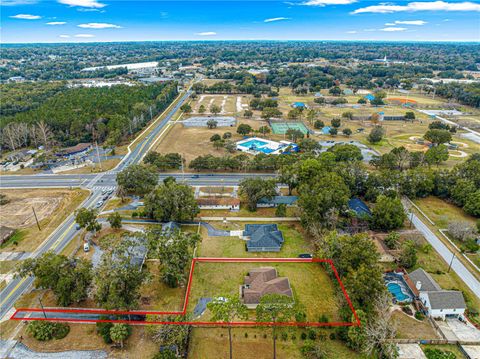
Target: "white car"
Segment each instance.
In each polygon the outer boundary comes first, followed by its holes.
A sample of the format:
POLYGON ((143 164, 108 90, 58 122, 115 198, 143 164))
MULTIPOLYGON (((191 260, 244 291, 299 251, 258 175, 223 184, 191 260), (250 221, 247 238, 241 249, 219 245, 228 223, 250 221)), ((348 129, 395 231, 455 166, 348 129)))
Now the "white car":
POLYGON ((90 248, 90 246, 88 242, 85 242, 83 246, 84 253, 85 252, 89 252, 90 248))
POLYGON ((97 202, 96 205, 97 208, 102 206, 104 202, 102 201, 104 200, 101 200, 97 202))

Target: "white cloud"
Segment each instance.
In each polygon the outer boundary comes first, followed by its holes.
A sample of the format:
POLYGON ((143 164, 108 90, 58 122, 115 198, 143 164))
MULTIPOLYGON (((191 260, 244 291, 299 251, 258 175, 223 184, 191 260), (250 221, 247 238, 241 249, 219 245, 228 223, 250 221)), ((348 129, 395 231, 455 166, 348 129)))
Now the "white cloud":
POLYGON ((106 4, 101 3, 95 0, 58 0, 59 3, 72 6, 86 7, 89 8, 102 8, 106 6, 106 4))
POLYGON ((395 24, 410 25, 422 26, 428 23, 428 22, 421 20, 408 20, 404 21, 395 21, 395 24))
POLYGON ((0 5, 5 6, 10 6, 25 5, 29 5, 37 3, 37 0, 2 0, 0 4, 0 5))
POLYGON ((345 33, 351 34, 355 34, 358 32, 354 30, 350 31, 348 31, 345 33))
POLYGON ((396 5, 388 3, 384 3, 377 5, 368 6, 363 8, 360 8, 352 12, 352 14, 367 13, 386 13, 403 12, 426 11, 480 11, 480 5, 472 2, 456 2, 434 1, 428 2, 411 2, 404 5, 396 5))
POLYGON ((105 23, 87 23, 85 24, 84 24, 76 25, 81 28, 96 29, 118 28, 122 28, 121 26, 113 24, 105 23))
POLYGON ((380 31, 389 32, 398 32, 407 30, 406 28, 398 27, 385 27, 387 28, 379 29, 380 31))
POLYGON ((92 34, 77 34, 73 36, 76 36, 74 37, 81 38, 91 38, 96 37, 92 34))
POLYGON ((329 5, 346 5, 351 4, 357 2, 357 0, 309 0, 307 1, 302 3, 302 5, 311 6, 321 6, 321 7, 329 5))
POLYGON ((214 36, 218 33, 214 32, 198 32, 200 33, 196 33, 195 35, 202 36, 214 36))
POLYGON ((394 26, 397 24, 393 23, 386 23, 383 25, 388 26, 394 26))
POLYGON ((41 19, 41 16, 28 14, 16 14, 18 15, 10 16, 10 18, 26 20, 34 20, 41 19))
POLYGON ((48 22, 45 24, 50 25, 63 25, 67 23, 62 21, 61 21, 58 21, 54 22, 48 22))
POLYGON ((63 34, 58 36, 61 38, 70 38, 70 35, 66 35, 63 34))
POLYGON ((278 21, 289 20, 289 18, 283 17, 277 17, 275 18, 269 18, 264 20, 265 23, 274 22, 278 21))

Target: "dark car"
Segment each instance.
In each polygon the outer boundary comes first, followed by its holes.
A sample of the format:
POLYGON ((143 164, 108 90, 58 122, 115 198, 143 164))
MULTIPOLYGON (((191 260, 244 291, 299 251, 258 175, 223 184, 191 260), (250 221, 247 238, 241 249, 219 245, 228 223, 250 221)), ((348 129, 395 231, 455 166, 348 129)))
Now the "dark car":
POLYGON ((298 257, 301 258, 313 258, 313 255, 308 253, 302 253, 304 254, 299 254, 298 257))

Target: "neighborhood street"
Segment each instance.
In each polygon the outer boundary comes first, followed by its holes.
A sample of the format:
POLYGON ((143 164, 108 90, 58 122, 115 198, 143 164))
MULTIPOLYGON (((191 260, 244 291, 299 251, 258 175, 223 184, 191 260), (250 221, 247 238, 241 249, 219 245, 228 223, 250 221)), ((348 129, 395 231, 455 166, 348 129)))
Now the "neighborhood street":
POLYGON ((451 268, 465 283, 472 291, 476 296, 480 298, 480 283, 470 272, 462 263, 462 262, 455 257, 453 259, 453 254, 441 240, 413 213, 409 215, 416 229, 422 233, 426 239, 448 264, 451 262, 451 268))

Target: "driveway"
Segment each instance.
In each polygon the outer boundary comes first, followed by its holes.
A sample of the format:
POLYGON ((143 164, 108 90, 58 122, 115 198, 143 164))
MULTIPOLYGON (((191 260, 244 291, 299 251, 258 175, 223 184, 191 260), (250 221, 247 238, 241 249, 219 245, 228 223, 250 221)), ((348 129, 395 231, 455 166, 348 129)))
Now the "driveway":
POLYGON ((475 359, 480 359, 480 345, 462 345, 463 350, 467 353, 470 358, 475 359))
POLYGON ((477 342, 480 344, 480 330, 476 329, 470 322, 464 323, 456 319, 451 318, 446 319, 446 323, 452 332, 456 335, 458 339, 462 341, 477 342))
POLYGON ((397 346, 399 350, 399 354, 398 359, 425 359, 427 358, 424 353, 420 346, 417 344, 397 344, 397 346))

